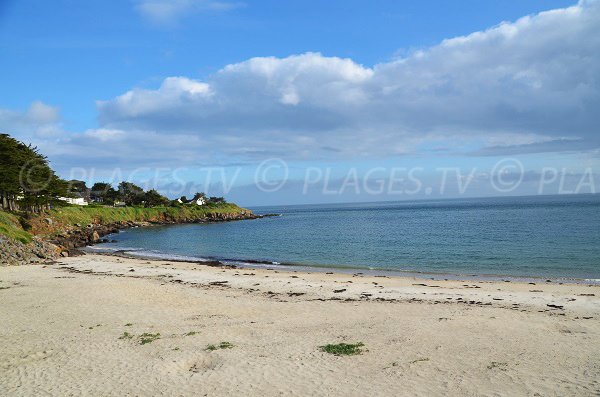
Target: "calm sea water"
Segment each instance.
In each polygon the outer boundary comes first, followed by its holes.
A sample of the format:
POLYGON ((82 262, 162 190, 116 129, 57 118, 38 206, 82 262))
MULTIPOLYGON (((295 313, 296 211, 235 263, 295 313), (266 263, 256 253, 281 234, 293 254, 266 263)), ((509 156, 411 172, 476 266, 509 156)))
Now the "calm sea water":
POLYGON ((181 225, 131 229, 112 236, 118 243, 104 244, 104 248, 134 251, 138 254, 162 256, 180 256, 188 258, 214 258, 222 260, 257 260, 311 266, 364 268, 464 275, 500 275, 594 279, 600 279, 600 195, 576 195, 402 202, 269 207, 253 208, 256 213, 281 213, 280 217, 226 223, 181 225))

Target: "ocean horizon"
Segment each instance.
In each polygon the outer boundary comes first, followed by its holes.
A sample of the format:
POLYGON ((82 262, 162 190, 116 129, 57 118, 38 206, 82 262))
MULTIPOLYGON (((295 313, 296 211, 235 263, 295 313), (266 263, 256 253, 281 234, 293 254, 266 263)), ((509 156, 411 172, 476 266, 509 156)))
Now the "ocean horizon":
POLYGON ((117 242, 98 245, 94 250, 105 252, 118 251, 124 254, 143 257, 195 261, 215 260, 243 266, 291 266, 348 271, 360 269, 377 272, 397 272, 417 276, 430 275, 483 277, 548 278, 598 282, 600 275, 600 195, 555 195, 381 202, 250 207, 257 214, 280 214, 280 216, 240 222, 174 225, 127 229, 108 238, 117 242))

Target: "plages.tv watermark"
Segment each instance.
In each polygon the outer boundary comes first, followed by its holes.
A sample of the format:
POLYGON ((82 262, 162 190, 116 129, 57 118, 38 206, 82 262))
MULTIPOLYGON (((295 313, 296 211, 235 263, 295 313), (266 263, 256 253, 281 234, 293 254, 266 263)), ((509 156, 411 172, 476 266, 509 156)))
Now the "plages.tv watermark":
MULTIPOLYGON (((593 168, 589 167, 575 171, 562 167, 545 167, 535 170, 526 170, 522 162, 515 158, 504 158, 497 161, 490 167, 428 167, 424 166, 404 167, 345 167, 292 166, 282 158, 269 158, 253 166, 237 167, 159 168, 143 167, 127 170, 118 167, 111 170, 90 168, 72 168, 65 179, 86 181, 105 182, 117 187, 121 181, 133 182, 145 190, 155 189, 171 197, 190 195, 200 191, 210 194, 226 195, 236 188, 251 189, 263 193, 276 193, 286 189, 302 195, 314 194, 327 195, 363 195, 448 196, 475 195, 483 191, 500 195, 523 192, 527 194, 568 194, 595 193, 599 180, 593 168)), ((34 171, 31 167, 22 171, 20 177, 21 184, 27 191, 42 190, 45 186, 38 178, 33 181, 34 171)))
POLYGON ((318 192, 323 195, 340 195, 350 193, 372 195, 443 195, 447 193, 466 195, 477 189, 486 188, 501 195, 516 191, 525 184, 529 187, 528 191, 538 194, 565 194, 596 193, 596 177, 591 166, 580 172, 573 172, 566 168, 545 167, 538 171, 526 171, 522 162, 514 158, 506 158, 498 161, 489 169, 474 167, 467 169, 459 167, 438 167, 431 169, 424 167, 374 167, 364 170, 357 167, 351 167, 341 171, 332 167, 304 167, 302 177, 298 179, 290 179, 289 167, 285 161, 278 158, 263 161, 256 169, 254 183, 257 188, 264 192, 274 192, 292 186, 301 187, 300 193, 318 192))

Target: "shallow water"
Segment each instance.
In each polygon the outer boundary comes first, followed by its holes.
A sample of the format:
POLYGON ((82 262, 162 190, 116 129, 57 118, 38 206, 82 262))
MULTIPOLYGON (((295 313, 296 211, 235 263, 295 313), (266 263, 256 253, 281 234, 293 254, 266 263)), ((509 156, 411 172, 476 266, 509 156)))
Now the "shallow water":
POLYGON ((571 195, 527 197, 321 205, 268 207, 252 208, 256 213, 279 213, 283 216, 250 221, 209 224, 193 224, 130 229, 113 236, 119 242, 101 245, 103 249, 134 251, 138 255, 195 259, 206 258, 235 261, 258 260, 307 266, 342 267, 467 275, 501 275, 566 278, 600 279, 600 195, 571 195))

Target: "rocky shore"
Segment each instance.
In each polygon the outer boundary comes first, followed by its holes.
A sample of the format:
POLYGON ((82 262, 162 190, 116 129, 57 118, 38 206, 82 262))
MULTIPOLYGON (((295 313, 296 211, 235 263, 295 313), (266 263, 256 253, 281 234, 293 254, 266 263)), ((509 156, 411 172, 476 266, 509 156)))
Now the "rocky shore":
POLYGON ((26 244, 1 236, 0 237, 0 265, 15 265, 41 263, 55 258, 59 255, 61 251, 59 247, 49 242, 39 238, 34 238, 32 242, 28 244, 26 244))
MULTIPOLYGON (((83 254, 78 248, 109 241, 103 237, 123 229, 135 227, 145 227, 155 225, 182 224, 187 223, 208 223, 258 219, 270 215, 257 215, 245 210, 238 213, 209 213, 201 218, 194 218, 184 219, 165 216, 149 221, 138 222, 124 221, 83 225, 79 224, 62 226, 51 234, 36 236, 31 243, 26 244, 0 236, 0 265, 15 265, 31 263, 39 263, 59 257, 77 256, 83 254)), ((49 228, 53 226, 54 221, 50 218, 43 218, 43 222, 47 224, 49 228)))

